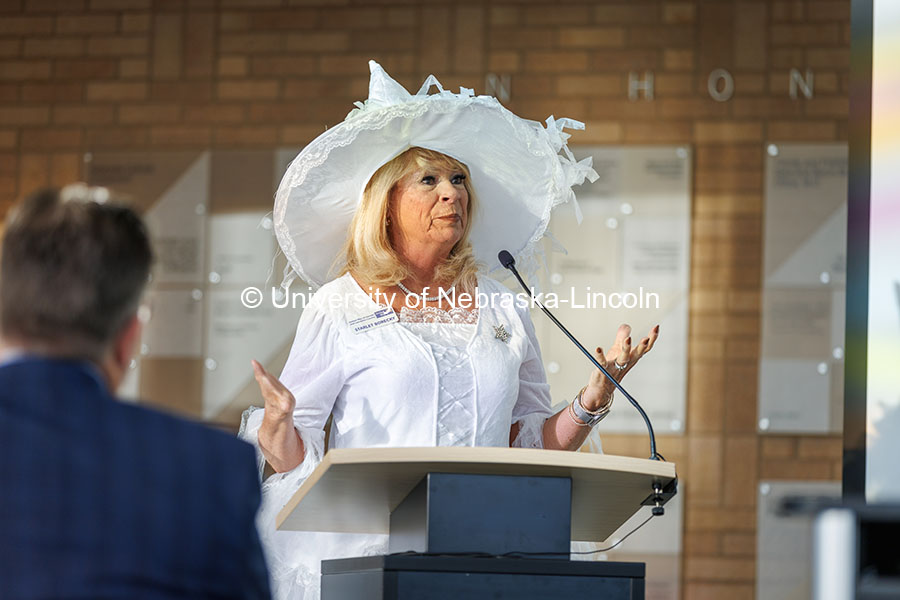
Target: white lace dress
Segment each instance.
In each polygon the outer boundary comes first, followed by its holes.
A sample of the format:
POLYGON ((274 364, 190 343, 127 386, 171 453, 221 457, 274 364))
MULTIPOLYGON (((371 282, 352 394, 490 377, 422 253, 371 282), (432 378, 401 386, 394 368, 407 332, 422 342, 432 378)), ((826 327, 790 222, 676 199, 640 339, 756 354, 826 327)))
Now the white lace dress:
POLYGON ((473 424, 475 420, 475 384, 470 355, 466 352, 468 344, 475 332, 478 317, 477 312, 459 308, 448 311, 431 307, 419 310, 401 309, 400 323, 428 344, 435 360, 440 383, 437 405, 437 446, 473 446, 475 437, 473 424))
MULTIPOLYGON (((379 309, 348 275, 323 286, 301 317, 294 344, 281 378, 296 397, 295 424, 307 450, 303 463, 291 472, 274 475, 263 482, 263 501, 258 523, 269 564, 275 599, 319 599, 320 560, 383 553, 387 548, 387 535, 274 531, 275 516, 320 461, 325 450, 323 427, 329 415, 333 416, 329 447, 426 446, 444 445, 509 446, 510 425, 518 422, 521 430, 513 446, 542 447, 541 427, 551 412, 549 394, 532 323, 526 311, 512 306, 486 306, 473 311, 402 310, 399 320, 356 333, 351 325, 371 317, 379 309), (496 333, 501 325, 508 337, 496 333)), ((240 437, 255 444, 263 410, 246 413, 240 437)), ((510 294, 502 285, 482 277, 478 285, 489 293, 510 294)))

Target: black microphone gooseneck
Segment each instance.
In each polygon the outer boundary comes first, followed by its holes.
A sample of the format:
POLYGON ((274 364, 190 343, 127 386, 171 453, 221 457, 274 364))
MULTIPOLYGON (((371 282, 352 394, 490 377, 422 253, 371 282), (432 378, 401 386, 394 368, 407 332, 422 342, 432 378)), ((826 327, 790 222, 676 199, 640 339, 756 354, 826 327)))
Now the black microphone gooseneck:
POLYGON ((615 386, 639 412, 645 423, 649 434, 651 451, 650 460, 660 460, 656 447, 655 435, 650 420, 646 413, 638 403, 593 356, 550 312, 534 295, 532 291, 524 281, 515 267, 515 258, 506 250, 501 250, 497 257, 504 268, 509 269, 532 300, 553 322, 615 386))

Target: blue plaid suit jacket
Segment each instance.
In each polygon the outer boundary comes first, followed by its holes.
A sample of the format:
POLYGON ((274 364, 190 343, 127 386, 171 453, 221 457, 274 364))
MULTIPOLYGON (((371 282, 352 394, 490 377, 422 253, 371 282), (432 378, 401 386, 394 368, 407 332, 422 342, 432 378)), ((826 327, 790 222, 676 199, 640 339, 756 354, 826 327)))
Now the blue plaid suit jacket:
POLYGON ((269 598, 269 583, 254 519, 260 500, 253 448, 230 435, 112 398, 91 366, 78 362, 27 357, 0 367, 0 599, 75 598, 205 598, 269 598))

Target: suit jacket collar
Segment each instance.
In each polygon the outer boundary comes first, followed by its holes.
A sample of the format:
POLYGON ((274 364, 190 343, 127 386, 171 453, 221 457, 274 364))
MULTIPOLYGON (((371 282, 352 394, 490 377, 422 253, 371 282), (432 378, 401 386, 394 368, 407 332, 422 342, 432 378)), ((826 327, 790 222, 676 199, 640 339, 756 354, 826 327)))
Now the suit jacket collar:
POLYGON ((14 365, 32 363, 55 363, 61 365, 65 365, 76 366, 95 381, 99 387, 105 391, 108 390, 108 386, 98 367, 89 361, 67 358, 60 358, 30 353, 20 348, 11 347, 3 350, 0 354, 0 369, 14 365))

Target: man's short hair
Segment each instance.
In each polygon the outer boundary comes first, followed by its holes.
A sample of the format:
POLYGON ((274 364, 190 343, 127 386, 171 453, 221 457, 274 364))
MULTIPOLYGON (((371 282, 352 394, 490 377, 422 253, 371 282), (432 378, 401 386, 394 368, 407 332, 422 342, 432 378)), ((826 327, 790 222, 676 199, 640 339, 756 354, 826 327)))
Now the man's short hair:
POLYGON ((75 185, 60 190, 48 189, 33 194, 10 213, 3 235, 0 263, 0 334, 11 341, 39 344, 59 354, 99 360, 137 309, 150 272, 153 256, 148 234, 142 219, 128 206, 109 201, 106 189, 75 185))

